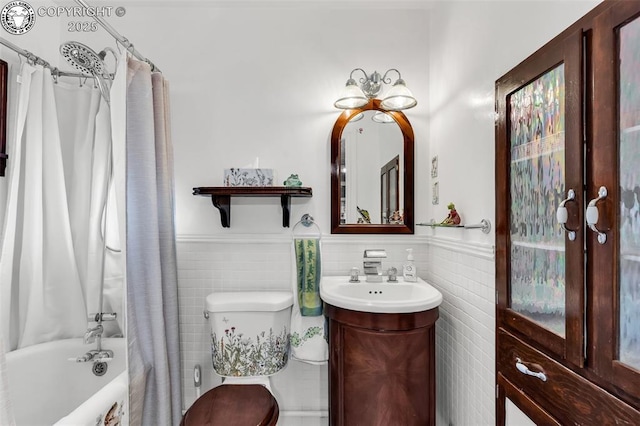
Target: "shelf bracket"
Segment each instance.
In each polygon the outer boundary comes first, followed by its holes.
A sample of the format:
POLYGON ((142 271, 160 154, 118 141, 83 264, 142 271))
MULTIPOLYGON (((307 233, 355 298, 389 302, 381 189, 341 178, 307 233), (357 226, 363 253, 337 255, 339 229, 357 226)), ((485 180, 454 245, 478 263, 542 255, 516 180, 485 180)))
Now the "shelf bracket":
POLYGON ((211 196, 212 204, 218 209, 220 213, 221 223, 224 228, 230 228, 230 195, 219 195, 213 194, 211 196))
POLYGON ((291 196, 289 195, 285 194, 281 195, 281 204, 283 212, 283 221, 282 226, 286 228, 289 228, 290 222, 290 212, 291 196))
MULTIPOLYGON (((230 195, 212 195, 211 197, 212 203, 220 212, 221 223, 224 228, 230 228, 230 195)), ((288 228, 290 225, 290 215, 291 195, 281 195, 281 203, 283 214, 282 226, 288 228)))

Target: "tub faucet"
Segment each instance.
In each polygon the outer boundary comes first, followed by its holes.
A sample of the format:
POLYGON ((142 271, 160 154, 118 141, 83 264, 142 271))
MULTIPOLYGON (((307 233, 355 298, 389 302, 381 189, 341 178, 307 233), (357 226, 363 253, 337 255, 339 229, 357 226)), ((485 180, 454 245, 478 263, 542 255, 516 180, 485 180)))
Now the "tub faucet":
POLYGON ((94 343, 97 337, 101 337, 103 332, 103 327, 100 323, 96 327, 90 328, 87 330, 84 336, 84 343, 86 344, 94 343))
POLYGON ((90 350, 81 356, 74 358, 70 358, 67 360, 79 363, 90 362, 90 361, 99 362, 105 362, 113 360, 114 354, 112 350, 90 350))
POLYGON ((367 282, 382 282, 382 259, 386 258, 386 251, 382 249, 368 249, 364 251, 363 260, 363 267, 367 282))

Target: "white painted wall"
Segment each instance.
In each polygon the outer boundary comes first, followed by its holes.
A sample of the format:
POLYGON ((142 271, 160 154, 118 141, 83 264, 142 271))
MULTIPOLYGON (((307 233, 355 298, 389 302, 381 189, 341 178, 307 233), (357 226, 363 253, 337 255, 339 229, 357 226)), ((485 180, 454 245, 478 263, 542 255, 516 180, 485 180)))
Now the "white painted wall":
MULTIPOLYGON (((330 158, 329 136, 339 112, 333 104, 353 68, 361 67, 370 72, 397 67, 420 102, 407 115, 416 129, 416 140, 421 147, 427 146, 427 126, 428 15, 424 6, 394 8, 392 4, 367 7, 354 6, 349 2, 238 2, 168 2, 157 5, 135 3, 127 8, 127 16, 109 21, 135 44, 136 48, 158 65, 171 83, 172 121, 175 158, 177 231, 179 235, 255 233, 283 235, 289 230, 283 229, 279 199, 232 199, 231 229, 223 229, 209 199, 192 196, 192 187, 222 185, 223 169, 250 164, 259 156, 261 167, 276 169, 279 185, 290 173, 297 173, 305 186, 313 187, 314 198, 293 200, 293 219, 307 211, 329 232, 330 158), (392 23, 394 37, 390 37, 384 23, 392 23)), ((427 155, 422 147, 418 154, 427 155)))
MULTIPOLYGON (((494 216, 494 92, 497 79, 595 6, 599 0, 531 1, 477 1, 437 1, 438 7, 434 9, 430 26, 429 69, 429 147, 431 156, 438 156, 439 166, 440 205, 434 207, 433 214, 438 218, 446 216, 446 204, 454 201, 465 222, 469 223, 494 216)), ((483 238, 477 233, 467 233, 462 235, 490 243, 493 236, 483 238)), ((441 234, 451 236, 450 230, 444 230, 441 234)))

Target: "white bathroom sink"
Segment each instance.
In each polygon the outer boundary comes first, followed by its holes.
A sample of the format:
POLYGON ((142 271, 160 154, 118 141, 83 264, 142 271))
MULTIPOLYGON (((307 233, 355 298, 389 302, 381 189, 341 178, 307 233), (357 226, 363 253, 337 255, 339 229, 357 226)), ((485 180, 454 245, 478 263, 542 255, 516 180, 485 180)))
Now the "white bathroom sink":
POLYGON ((378 313, 407 313, 425 311, 438 307, 442 301, 442 294, 432 286, 418 277, 418 282, 405 282, 402 277, 398 277, 398 283, 390 283, 386 281, 379 283, 366 282, 362 276, 359 283, 351 283, 348 276, 323 276, 320 283, 320 296, 323 301, 334 306, 355 311, 378 313))

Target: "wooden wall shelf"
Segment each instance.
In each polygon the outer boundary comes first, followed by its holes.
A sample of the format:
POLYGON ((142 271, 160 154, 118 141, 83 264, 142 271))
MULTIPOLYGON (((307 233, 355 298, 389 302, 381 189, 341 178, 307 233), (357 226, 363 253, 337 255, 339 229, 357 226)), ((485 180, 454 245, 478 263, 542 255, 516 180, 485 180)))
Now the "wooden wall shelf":
POLYGON ((312 188, 308 187, 286 187, 274 186, 272 187, 199 187, 193 188, 193 195, 210 196, 212 203, 220 212, 222 226, 226 228, 230 227, 230 203, 231 197, 280 197, 283 211, 283 227, 289 227, 290 221, 290 203, 291 197, 312 197, 312 188))

